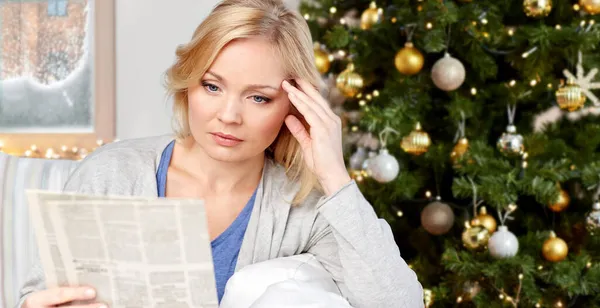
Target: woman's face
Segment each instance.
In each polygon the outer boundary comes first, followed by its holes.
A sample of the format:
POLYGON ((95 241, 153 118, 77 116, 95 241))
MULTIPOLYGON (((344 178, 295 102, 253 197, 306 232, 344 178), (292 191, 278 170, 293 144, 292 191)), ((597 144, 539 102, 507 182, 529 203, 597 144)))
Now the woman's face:
POLYGON ((211 158, 222 161, 233 162, 243 161, 263 154, 276 138, 286 117, 290 110, 290 104, 286 92, 280 87, 286 75, 279 60, 275 57, 270 44, 265 40, 257 38, 232 41, 223 49, 205 75, 195 84, 188 87, 189 111, 189 124, 192 135, 196 142, 211 158))

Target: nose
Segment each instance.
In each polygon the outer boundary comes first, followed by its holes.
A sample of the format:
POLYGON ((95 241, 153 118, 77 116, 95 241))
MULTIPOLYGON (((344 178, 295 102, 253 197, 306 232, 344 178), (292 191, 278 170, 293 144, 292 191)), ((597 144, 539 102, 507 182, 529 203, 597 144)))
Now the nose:
POLYGON ((237 98, 227 98, 225 102, 221 107, 217 115, 218 119, 222 122, 228 124, 242 124, 242 119, 243 103, 237 98))

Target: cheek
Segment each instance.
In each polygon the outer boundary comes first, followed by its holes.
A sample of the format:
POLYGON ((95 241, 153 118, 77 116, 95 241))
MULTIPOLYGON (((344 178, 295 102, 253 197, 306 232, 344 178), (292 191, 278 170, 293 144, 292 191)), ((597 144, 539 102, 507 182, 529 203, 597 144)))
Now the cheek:
POLYGON ((284 122, 285 118, 289 112, 289 108, 277 108, 279 109, 272 111, 274 112, 265 113, 264 116, 258 117, 254 117, 253 121, 256 125, 253 125, 261 136, 263 136, 271 141, 277 136, 284 122))
POLYGON ((210 105, 206 104, 203 105, 201 102, 206 101, 205 95, 202 92, 202 88, 196 87, 196 88, 188 92, 188 117, 191 125, 203 122, 201 121, 210 117, 213 112, 210 108, 210 105))

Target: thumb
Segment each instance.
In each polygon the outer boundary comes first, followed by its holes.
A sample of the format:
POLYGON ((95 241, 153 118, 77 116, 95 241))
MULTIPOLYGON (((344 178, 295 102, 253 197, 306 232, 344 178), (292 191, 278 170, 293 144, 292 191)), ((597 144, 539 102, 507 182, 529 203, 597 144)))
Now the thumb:
POLYGON ((295 138, 300 144, 303 149, 306 149, 310 147, 311 138, 305 127, 297 117, 292 115, 288 115, 285 119, 285 123, 289 130, 295 138))

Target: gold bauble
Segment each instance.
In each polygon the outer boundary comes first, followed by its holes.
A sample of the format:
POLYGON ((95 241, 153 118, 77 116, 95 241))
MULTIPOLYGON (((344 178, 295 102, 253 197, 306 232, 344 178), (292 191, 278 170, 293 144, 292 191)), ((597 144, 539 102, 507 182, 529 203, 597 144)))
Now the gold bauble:
POLYGON ((426 152, 431 144, 431 141, 429 136, 426 132, 422 131, 421 125, 418 121, 415 126, 415 130, 414 130, 408 135, 403 138, 401 142, 401 148, 406 152, 413 155, 420 155, 426 152))
POLYGON ((493 216, 487 213, 487 211, 486 207, 482 206, 480 209, 479 213, 471 222, 472 225, 479 225, 485 227, 489 232, 491 234, 496 231, 497 225, 497 223, 493 216))
POLYGON ((423 289, 424 294, 423 295, 424 302, 425 306, 425 308, 430 308, 434 301, 434 297, 433 292, 429 289, 423 289))
POLYGON ((559 88, 556 92, 556 98, 557 102, 561 109, 566 110, 570 112, 575 111, 583 107, 586 101, 586 97, 579 85, 575 84, 575 80, 569 78, 566 85, 559 88))
POLYGON ((366 30, 371 29, 373 25, 377 24, 381 21, 382 13, 381 9, 378 9, 376 4, 373 0, 373 2, 371 2, 370 7, 363 12, 361 16, 361 20, 360 25, 361 29, 366 30))
POLYGON ((468 140, 466 137, 462 137, 456 144, 453 149, 453 150, 450 155, 451 162, 454 164, 467 152, 468 148, 469 145, 468 140))
POLYGON ((579 5, 584 8, 584 10, 588 13, 593 15, 598 14, 600 13, 600 0, 579 0, 579 5))
POLYGON ((358 73, 354 72, 355 67, 353 63, 350 63, 345 70, 341 72, 338 76, 336 80, 336 86, 344 96, 349 97, 354 97, 362 88, 364 84, 363 78, 358 73))
POLYGON ((529 17, 544 17, 549 15, 552 9, 552 0, 524 0, 523 5, 524 10, 525 14, 529 17))
POLYGON ((407 42, 403 48, 397 52, 394 62, 397 69, 401 74, 408 75, 412 75, 416 74, 422 70, 424 63, 424 57, 422 53, 416 48, 414 46, 412 42, 407 42))
POLYGON ((484 227, 480 225, 476 226, 471 226, 467 223, 465 229, 462 234, 462 239, 463 245, 467 248, 471 250, 481 250, 485 248, 490 237, 489 231, 484 227))
POLYGON ((551 231, 548 239, 543 243, 542 252, 544 258, 549 261, 554 262, 558 262, 563 260, 567 257, 568 251, 568 247, 565 241, 558 237, 556 235, 553 231, 551 231))
POLYGON ((328 72, 331 66, 331 62, 329 56, 329 54, 321 49, 317 44, 315 44, 314 53, 315 61, 315 65, 318 70, 321 74, 324 74, 328 72))
POLYGON ((548 205, 551 210, 555 212, 560 212, 564 210, 568 207, 570 202, 570 198, 568 194, 565 190, 561 189, 560 188, 560 192, 556 202, 552 203, 548 205))

